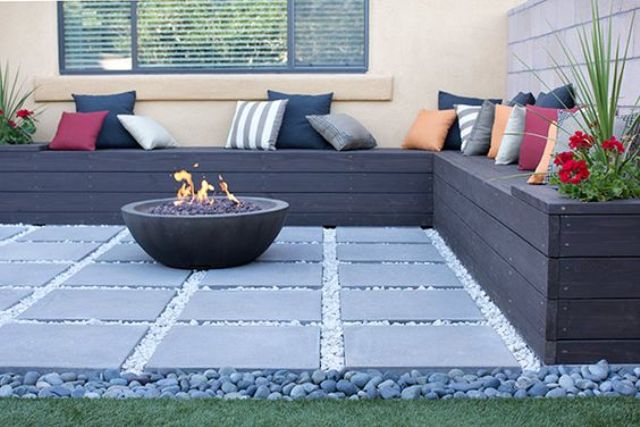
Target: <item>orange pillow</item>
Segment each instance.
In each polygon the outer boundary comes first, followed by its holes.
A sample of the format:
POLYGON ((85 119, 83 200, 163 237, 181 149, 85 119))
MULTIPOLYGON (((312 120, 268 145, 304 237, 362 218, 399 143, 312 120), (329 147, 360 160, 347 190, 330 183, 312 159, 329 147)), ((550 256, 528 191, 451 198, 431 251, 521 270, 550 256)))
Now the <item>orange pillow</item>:
POLYGON ((512 111, 513 107, 498 104, 496 106, 494 122, 493 124, 491 137, 490 148, 487 157, 493 159, 497 156, 501 142, 505 132, 506 126, 512 111))
POLYGON ((456 118, 456 114, 454 109, 446 110, 428 110, 422 109, 419 113, 417 117, 405 138, 402 147, 406 149, 417 149, 429 151, 440 151, 443 149, 446 137, 456 118))
POLYGON ((533 175, 530 176, 527 183, 533 185, 537 185, 544 184, 546 176, 548 172, 552 156, 554 154, 558 130, 557 123, 555 121, 550 125, 547 140, 542 157, 533 175))

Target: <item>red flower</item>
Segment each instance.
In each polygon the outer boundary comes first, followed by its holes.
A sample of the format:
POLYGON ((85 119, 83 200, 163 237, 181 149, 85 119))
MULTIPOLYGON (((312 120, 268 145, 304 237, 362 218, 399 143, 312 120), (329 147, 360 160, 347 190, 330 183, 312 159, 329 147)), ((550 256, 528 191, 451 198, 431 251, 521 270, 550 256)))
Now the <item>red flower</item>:
POLYGON ((562 166, 563 165, 567 162, 571 160, 574 160, 574 156, 573 152, 568 151, 566 152, 562 152, 557 154, 554 161, 554 164, 558 166, 562 166))
POLYGON ((602 148, 606 151, 617 151, 618 153, 622 153, 626 150, 625 149, 622 143, 614 136, 611 137, 611 138, 607 140, 602 143, 602 148))
POLYGON ((22 118, 26 118, 34 114, 34 112, 30 110, 26 109, 21 109, 16 113, 17 117, 22 118))
POLYGON ((593 141, 593 136, 586 134, 581 131, 576 131, 574 135, 570 137, 569 141, 569 145, 571 149, 575 150, 588 149, 592 147, 593 141))
POLYGON ((14 128, 16 127, 16 123, 12 120, 8 120, 8 123, 10 127, 14 128))
POLYGON ((0 116, 4 115, 4 112, 1 108, 0 111, 0 116))
POLYGON ((582 160, 569 160, 561 166, 561 170, 558 172, 558 176, 561 182, 567 184, 578 184, 584 180, 588 179, 590 175, 586 161, 582 160))

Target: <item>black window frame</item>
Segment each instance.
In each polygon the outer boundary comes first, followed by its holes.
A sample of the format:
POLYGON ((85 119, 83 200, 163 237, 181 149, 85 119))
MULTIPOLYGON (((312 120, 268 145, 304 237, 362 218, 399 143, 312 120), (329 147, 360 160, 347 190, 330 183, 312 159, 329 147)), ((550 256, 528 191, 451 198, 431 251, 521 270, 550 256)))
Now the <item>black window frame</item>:
POLYGON ((57 0, 58 52, 59 71, 61 75, 134 75, 157 74, 304 74, 363 74, 369 71, 369 0, 364 0, 364 66, 341 67, 331 66, 326 67, 320 66, 295 66, 294 54, 288 54, 295 51, 295 11, 294 0, 287 0, 287 55, 288 61, 286 67, 258 67, 254 68, 246 67, 224 68, 180 68, 176 67, 154 68, 140 68, 137 63, 137 0, 130 0, 131 6, 131 50, 132 66, 130 70, 106 70, 98 68, 90 69, 65 69, 64 20, 63 0, 57 0))

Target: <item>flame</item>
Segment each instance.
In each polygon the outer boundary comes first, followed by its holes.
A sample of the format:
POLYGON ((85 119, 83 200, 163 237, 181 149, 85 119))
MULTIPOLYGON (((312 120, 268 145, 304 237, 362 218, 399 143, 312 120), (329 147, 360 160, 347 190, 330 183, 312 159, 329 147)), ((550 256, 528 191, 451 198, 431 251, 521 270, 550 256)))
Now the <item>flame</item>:
MULTIPOLYGON (((190 173, 185 170, 181 170, 174 173, 173 176, 176 181, 182 183, 177 192, 177 199, 173 202, 176 206, 185 203, 215 204, 215 197, 209 197, 209 192, 214 192, 215 190, 214 186, 205 179, 202 179, 200 189, 196 192, 192 176, 190 173)), ((238 205, 242 203, 229 191, 229 187, 220 174, 219 176, 219 186, 221 191, 224 192, 227 198, 238 205)), ((198 167, 197 163, 193 166, 198 167)))
POLYGON ((181 170, 174 173, 173 176, 175 180, 183 183, 177 193, 177 199, 175 203, 177 205, 181 204, 185 202, 190 202, 194 199, 195 189, 191 174, 185 170, 181 170))
POLYGON ((220 189, 224 192, 229 200, 232 201, 238 205, 242 204, 241 203, 229 190, 228 185, 224 180, 222 176, 223 175, 219 175, 219 185, 220 189))
POLYGON ((208 191, 215 191, 214 185, 209 184, 204 178, 201 182, 201 186, 199 190, 196 194, 196 202, 203 204, 212 204, 215 202, 215 198, 209 199, 208 195, 208 191))

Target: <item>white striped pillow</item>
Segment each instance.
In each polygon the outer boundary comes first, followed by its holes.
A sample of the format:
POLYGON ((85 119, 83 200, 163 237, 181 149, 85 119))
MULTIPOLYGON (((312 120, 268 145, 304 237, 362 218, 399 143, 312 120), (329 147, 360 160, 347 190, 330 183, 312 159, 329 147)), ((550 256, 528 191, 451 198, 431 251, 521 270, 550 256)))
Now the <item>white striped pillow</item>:
POLYGON ((462 105, 455 105, 456 112, 458 119, 460 130, 460 136, 462 141, 461 150, 463 152, 468 142, 474 125, 478 117, 478 115, 481 109, 481 106, 462 105))
POLYGON ((276 150, 275 145, 282 122, 286 106, 288 100, 278 100, 276 101, 238 101, 231 128, 227 139, 226 148, 252 150, 276 150))

